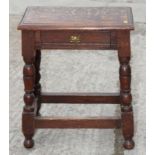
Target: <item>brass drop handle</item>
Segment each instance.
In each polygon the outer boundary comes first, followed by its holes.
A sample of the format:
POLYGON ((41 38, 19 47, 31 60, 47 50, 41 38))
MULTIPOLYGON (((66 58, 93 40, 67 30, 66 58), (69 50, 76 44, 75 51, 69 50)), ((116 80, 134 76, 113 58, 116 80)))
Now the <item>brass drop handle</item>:
POLYGON ((80 35, 73 35, 71 36, 70 37, 70 42, 73 43, 79 43, 80 41, 80 35))

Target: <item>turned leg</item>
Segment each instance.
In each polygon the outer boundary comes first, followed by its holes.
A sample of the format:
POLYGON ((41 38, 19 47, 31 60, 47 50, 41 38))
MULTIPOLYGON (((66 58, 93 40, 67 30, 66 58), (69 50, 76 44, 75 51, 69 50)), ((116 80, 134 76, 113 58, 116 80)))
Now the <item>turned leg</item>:
POLYGON ((23 120, 22 118, 23 124, 23 131, 25 138, 24 145, 26 148, 30 148, 33 147, 34 143, 32 138, 34 134, 34 106, 35 108, 34 102, 35 98, 34 91, 34 77, 35 69, 33 64, 26 63, 23 70, 24 76, 25 92, 24 96, 24 100, 25 104, 23 112, 23 120))
POLYGON ((25 63, 23 70, 23 77, 25 94, 24 95, 24 99, 25 105, 23 109, 22 118, 22 130, 25 137, 24 144, 25 147, 28 148, 32 148, 34 144, 34 142, 32 138, 34 134, 35 131, 34 120, 36 108, 35 110, 35 96, 34 92, 35 80, 35 73, 34 58, 35 56, 33 42, 34 44, 33 37, 33 33, 25 31, 23 31, 22 34, 22 51, 23 59, 25 63))
POLYGON ((35 82, 35 95, 37 98, 37 116, 40 116, 40 112, 41 104, 40 100, 41 88, 40 80, 41 76, 40 73, 40 69, 41 55, 41 51, 40 50, 36 50, 35 66, 36 71, 35 82))
POLYGON ((118 51, 120 66, 120 72, 119 70, 120 76, 120 89, 121 107, 122 125, 122 129, 125 142, 124 143, 124 148, 127 149, 132 149, 134 146, 134 142, 132 138, 133 138, 134 132, 133 113, 131 101, 132 101, 132 97, 130 88, 131 78, 131 70, 129 62, 130 60, 130 42, 129 35, 128 33, 122 34, 124 33, 120 34, 121 40, 119 40, 120 45, 119 46, 119 51, 118 51))
POLYGON ((122 127, 124 139, 125 139, 124 146, 127 149, 132 149, 134 147, 134 143, 132 139, 133 135, 133 116, 132 107, 131 103, 132 97, 130 90, 130 84, 131 78, 129 60, 131 58, 127 57, 119 57, 120 65, 120 84, 121 88, 120 92, 121 100, 122 122, 122 127))

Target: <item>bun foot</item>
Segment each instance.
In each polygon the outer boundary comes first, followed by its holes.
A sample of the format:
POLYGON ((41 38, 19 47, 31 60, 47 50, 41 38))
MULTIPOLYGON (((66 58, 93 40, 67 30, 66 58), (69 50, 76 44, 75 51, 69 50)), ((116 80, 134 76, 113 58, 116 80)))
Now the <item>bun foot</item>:
POLYGON ((131 139, 132 140, 127 140, 125 141, 123 147, 124 145, 124 148, 129 150, 133 149, 135 145, 133 140, 131 139))
POLYGON ((34 140, 32 139, 26 139, 25 138, 24 143, 25 148, 32 148, 34 145, 34 140))

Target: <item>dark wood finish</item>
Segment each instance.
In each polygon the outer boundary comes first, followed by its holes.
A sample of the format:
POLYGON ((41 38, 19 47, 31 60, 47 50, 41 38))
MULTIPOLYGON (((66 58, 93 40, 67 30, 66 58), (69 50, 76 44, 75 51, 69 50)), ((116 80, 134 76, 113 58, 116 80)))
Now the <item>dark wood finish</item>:
POLYGON ((35 107, 34 103, 35 99, 34 89, 35 81, 35 69, 34 62, 35 54, 33 48, 34 50, 34 41, 32 41, 32 38, 34 38, 33 33, 30 31, 23 31, 22 34, 22 51, 23 59, 25 63, 25 65, 23 69, 23 77, 25 89, 24 99, 25 105, 23 110, 22 121, 22 127, 23 133, 25 137, 24 145, 26 148, 30 148, 33 147, 34 143, 33 139, 32 138, 34 134, 35 127, 34 126, 35 107))
POLYGON ((25 14, 18 27, 19 30, 121 30, 131 30, 134 28, 133 24, 132 13, 131 8, 127 7, 96 7, 43 7, 30 7, 26 10, 25 14))
POLYGON ((121 119, 116 117, 88 117, 82 118, 66 117, 60 118, 62 117, 36 117, 35 120, 35 127, 38 128, 71 128, 120 128, 121 126, 121 119))
POLYGON ((44 103, 68 103, 77 104, 81 103, 88 104, 94 103, 95 104, 101 104, 105 103, 118 104, 120 103, 120 97, 118 93, 106 93, 108 94, 100 93, 42 93, 41 96, 41 102, 44 103))
POLYGON ((26 11, 18 27, 19 30, 22 30, 22 53, 25 64, 23 72, 24 78, 25 93, 24 98, 25 105, 23 110, 22 121, 22 128, 25 138, 24 145, 26 148, 30 148, 34 146, 33 136, 36 128, 120 128, 121 126, 125 142, 123 146, 127 149, 132 149, 134 145, 133 137, 134 133, 134 125, 132 105, 131 103, 132 99, 130 86, 131 80, 131 71, 129 63, 131 54, 130 43, 130 30, 134 29, 131 9, 127 7, 108 7, 110 8, 96 7, 83 8, 77 7, 66 8, 62 7, 29 7, 26 11), (49 94, 41 92, 40 74, 41 49, 85 49, 90 50, 94 49, 97 50, 101 49, 118 50, 118 56, 120 64, 120 69, 119 73, 120 77, 120 93, 116 94, 92 93, 53 93, 49 94), (41 103, 52 103, 95 104, 120 104, 121 108, 121 118, 111 117, 96 117, 76 118, 72 117, 68 118, 48 117, 42 117, 38 114, 41 107, 41 103))
POLYGON ((92 43, 109 44, 110 42, 110 32, 106 31, 77 31, 73 30, 67 31, 62 31, 58 30, 60 31, 45 31, 41 32, 40 37, 42 43, 72 43, 71 36, 78 36, 79 38, 78 42, 76 43, 92 43))
POLYGON ((111 44, 113 45, 108 44, 104 44, 96 43, 95 44, 89 43, 85 44, 87 43, 80 43, 76 44, 70 43, 60 43, 62 44, 58 43, 40 43, 36 44, 37 49, 38 47, 42 49, 70 49, 75 50, 79 49, 80 50, 101 50, 105 49, 103 50, 107 49, 108 50, 113 49, 117 49, 116 46, 116 44, 111 44))
POLYGON ((35 85, 34 92, 37 99, 37 115, 40 115, 39 111, 41 107, 41 99, 40 101, 41 90, 40 77, 41 79, 40 70, 41 56, 41 51, 40 50, 36 50, 36 56, 34 66, 35 64, 35 72, 36 70, 35 79, 35 85))
POLYGON ((120 91, 121 103, 122 119, 122 125, 123 135, 125 140, 124 145, 124 147, 128 149, 132 149, 134 147, 134 143, 132 139, 134 131, 133 118, 132 106, 131 104, 132 98, 130 86, 131 80, 131 71, 130 64, 129 64, 131 52, 130 49, 130 33, 127 31, 122 31, 124 32, 119 31, 118 34, 118 55, 120 64, 120 68, 119 72, 120 76, 120 91))
POLYGON ((96 49, 115 49, 117 48, 116 37, 116 32, 112 31, 105 31, 101 30, 97 31, 85 30, 65 30, 67 31, 61 30, 56 30, 54 31, 41 31, 41 34, 39 30, 35 32, 36 40, 36 48, 43 49, 88 49, 86 50, 91 49, 89 50, 96 49), (76 37, 78 38, 77 42, 76 40, 74 41, 73 42, 72 37, 76 37))

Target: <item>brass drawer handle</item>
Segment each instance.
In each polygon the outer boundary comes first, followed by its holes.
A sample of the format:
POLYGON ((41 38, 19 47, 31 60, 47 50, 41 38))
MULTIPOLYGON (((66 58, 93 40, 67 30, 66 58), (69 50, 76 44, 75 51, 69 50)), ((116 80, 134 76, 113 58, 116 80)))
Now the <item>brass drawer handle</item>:
POLYGON ((79 43, 80 41, 80 35, 73 35, 71 36, 70 37, 70 42, 73 43, 79 43))

